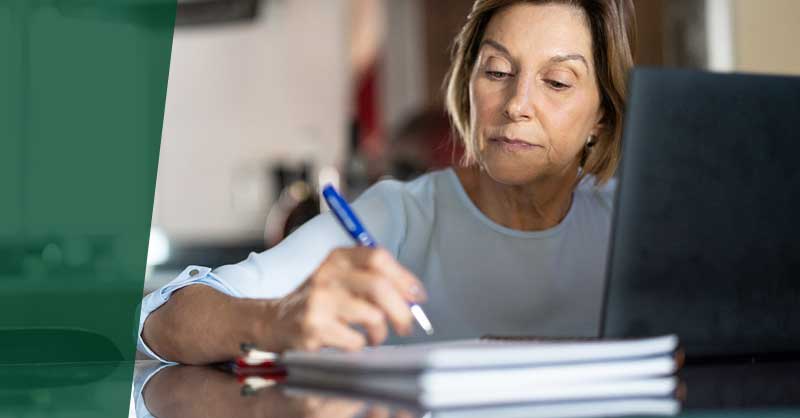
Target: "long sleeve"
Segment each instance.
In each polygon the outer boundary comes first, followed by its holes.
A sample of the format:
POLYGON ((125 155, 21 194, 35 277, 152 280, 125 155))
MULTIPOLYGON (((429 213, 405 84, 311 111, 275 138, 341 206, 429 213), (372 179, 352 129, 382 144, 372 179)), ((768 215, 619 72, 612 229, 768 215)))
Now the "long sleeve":
MULTIPOLYGON (((337 222, 331 213, 326 212, 309 221, 275 247, 261 253, 251 253, 248 258, 238 263, 224 266, 212 270, 206 267, 190 266, 172 281, 145 297, 142 302, 138 336, 138 350, 153 358, 164 361, 146 345, 141 337, 143 326, 149 314, 168 301, 172 293, 183 287, 193 284, 204 284, 233 297, 262 298, 279 298, 289 293, 305 281, 331 251, 338 247, 353 246, 352 240, 337 222)), ((382 181, 369 189, 353 203, 353 207, 367 228, 384 248, 397 255, 405 234, 406 222, 403 200, 404 184, 394 181, 382 181)))

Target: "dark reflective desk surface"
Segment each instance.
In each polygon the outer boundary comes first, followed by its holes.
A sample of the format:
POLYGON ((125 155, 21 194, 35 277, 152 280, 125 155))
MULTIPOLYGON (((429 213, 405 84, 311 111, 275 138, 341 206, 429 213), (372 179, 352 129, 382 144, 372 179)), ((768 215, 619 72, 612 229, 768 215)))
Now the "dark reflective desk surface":
MULTIPOLYGON (((151 360, 135 363, 110 363, 54 366, 0 366, 0 417, 102 417, 127 416, 130 405, 130 416, 167 418, 186 417, 324 417, 427 418, 530 417, 623 416, 616 413, 610 413, 599 404, 584 411, 575 408, 576 403, 523 405, 498 408, 439 411, 426 411, 417 406, 365 397, 350 393, 341 393, 269 383, 256 390, 249 390, 240 378, 222 370, 210 367, 174 366, 164 367, 151 360), (130 372, 133 365, 135 385, 131 400, 130 372)), ((686 396, 680 404, 680 417, 764 417, 768 418, 800 417, 800 361, 790 362, 735 365, 693 366, 685 367, 679 374, 686 396)))

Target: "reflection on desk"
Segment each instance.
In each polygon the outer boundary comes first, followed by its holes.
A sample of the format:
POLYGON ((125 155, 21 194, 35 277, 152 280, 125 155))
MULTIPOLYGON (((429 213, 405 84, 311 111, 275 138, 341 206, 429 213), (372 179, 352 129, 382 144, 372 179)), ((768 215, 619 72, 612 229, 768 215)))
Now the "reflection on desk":
MULTIPOLYGON (((291 418, 320 417, 349 418, 364 417, 431 418, 516 417, 520 418, 547 417, 579 417, 654 416, 653 412, 662 411, 668 400, 622 399, 543 404, 513 405, 498 407, 427 411, 416 405, 381 399, 365 397, 358 394, 289 386, 266 380, 244 380, 225 371, 210 367, 146 365, 142 363, 136 370, 137 416, 162 418, 224 416, 249 417, 287 417, 291 418)), ((796 384, 800 368, 800 362, 691 367, 680 373, 687 394, 681 417, 759 417, 774 418, 800 415, 800 385, 796 384)))
MULTIPOLYGON (((415 406, 382 399, 373 399, 350 393, 337 393, 277 384, 254 385, 255 391, 243 390, 243 382, 236 376, 212 367, 165 366, 153 360, 135 363, 134 409, 130 411, 132 417, 154 416, 160 418, 225 416, 230 417, 282 417, 295 418, 318 417, 481 418, 498 417, 533 418, 539 416, 555 417, 624 416, 631 406, 653 407, 644 403, 632 404, 624 400, 596 402, 519 405, 488 409, 482 408, 426 412, 415 406)), ((131 362, 106 362, 56 365, 0 365, 0 418, 66 417, 101 418, 125 416, 131 402, 131 362)), ((734 365, 689 366, 678 375, 687 390, 680 417, 705 418, 784 418, 800 416, 800 361, 790 362, 734 365)))
POLYGON ((134 366, 133 362, 117 362, 106 362, 45 364, 0 364, 0 417, 28 418, 41 417, 56 418, 65 417, 100 418, 124 416, 130 411, 131 388, 131 377, 134 366))
POLYGON ((794 411, 793 416, 800 416, 800 365, 800 361, 784 362, 775 361, 750 364, 720 364, 700 365, 684 368, 679 374, 680 378, 687 383, 688 395, 685 400, 685 408, 692 410, 702 409, 749 410, 764 408, 777 408, 784 407, 794 411))

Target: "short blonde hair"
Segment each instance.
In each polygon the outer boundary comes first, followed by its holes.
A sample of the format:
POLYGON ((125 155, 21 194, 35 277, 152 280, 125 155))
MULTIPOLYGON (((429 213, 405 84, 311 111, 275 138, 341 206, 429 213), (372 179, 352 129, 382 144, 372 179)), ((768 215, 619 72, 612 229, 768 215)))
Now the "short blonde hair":
POLYGON ((451 52, 451 64, 445 79, 445 105, 454 127, 465 148, 462 164, 474 164, 477 160, 477 145, 471 136, 469 90, 470 77, 477 58, 479 47, 491 17, 500 9, 521 2, 566 4, 580 8, 585 12, 592 36, 593 56, 603 112, 603 127, 589 153, 584 156, 583 174, 593 174, 600 186, 613 176, 620 160, 623 117, 625 108, 627 75, 632 66, 636 45, 636 26, 634 8, 631 0, 476 0, 466 22, 455 39, 451 52))

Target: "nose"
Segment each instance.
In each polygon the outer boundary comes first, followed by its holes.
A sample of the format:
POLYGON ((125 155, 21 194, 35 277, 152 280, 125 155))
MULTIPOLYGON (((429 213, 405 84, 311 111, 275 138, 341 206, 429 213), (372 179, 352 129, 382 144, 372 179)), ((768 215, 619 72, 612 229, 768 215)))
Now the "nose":
POLYGON ((509 96, 504 109, 504 116, 512 122, 531 120, 534 116, 535 111, 534 104, 534 93, 533 88, 535 85, 535 76, 532 74, 519 73, 509 89, 509 96))

